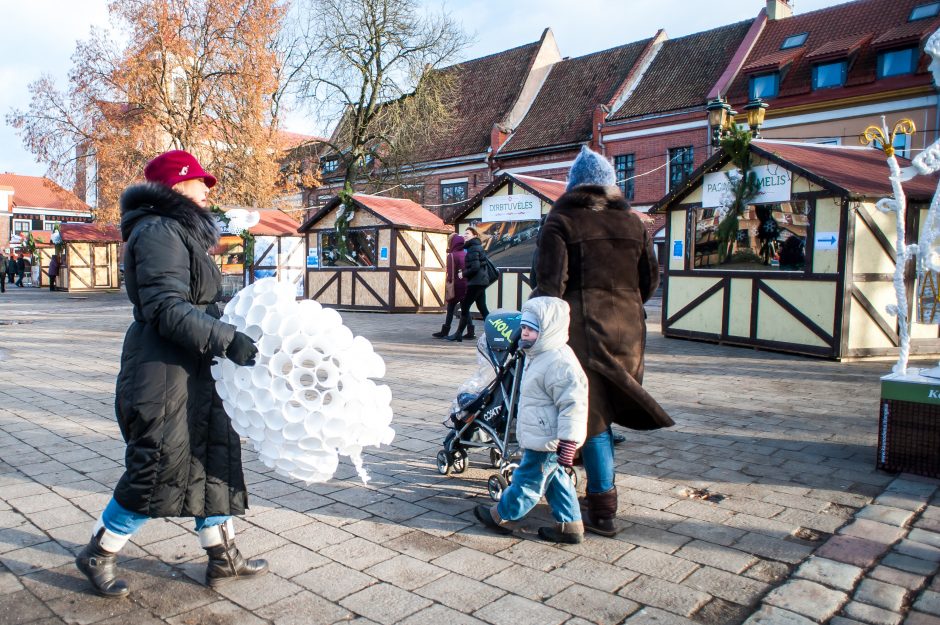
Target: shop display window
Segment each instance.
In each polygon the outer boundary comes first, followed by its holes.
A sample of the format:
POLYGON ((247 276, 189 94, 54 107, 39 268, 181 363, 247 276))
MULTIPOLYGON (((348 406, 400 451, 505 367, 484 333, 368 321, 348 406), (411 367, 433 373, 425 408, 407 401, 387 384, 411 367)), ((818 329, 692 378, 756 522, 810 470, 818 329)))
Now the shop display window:
POLYGON ((738 223, 738 230, 729 256, 719 263, 719 226, 722 216, 715 208, 692 209, 694 233, 693 268, 752 271, 804 271, 808 261, 806 257, 806 242, 810 227, 809 203, 803 199, 771 204, 761 204, 748 206, 738 223))
POLYGON ((377 241, 378 237, 376 228, 369 228, 365 229, 347 229, 347 249, 346 254, 341 254, 338 245, 338 234, 334 231, 322 232, 319 236, 319 243, 322 267, 374 267, 377 263, 377 241))

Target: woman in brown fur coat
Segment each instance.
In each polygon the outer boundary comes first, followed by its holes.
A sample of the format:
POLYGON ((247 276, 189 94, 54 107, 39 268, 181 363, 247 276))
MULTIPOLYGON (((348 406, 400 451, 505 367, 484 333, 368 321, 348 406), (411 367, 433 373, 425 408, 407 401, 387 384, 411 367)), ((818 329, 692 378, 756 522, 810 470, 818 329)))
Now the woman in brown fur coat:
POLYGON ((617 493, 614 478, 612 423, 641 431, 671 426, 674 422, 642 387, 646 325, 643 305, 658 287, 659 271, 649 234, 616 185, 615 172, 606 158, 584 147, 571 168, 566 193, 556 201, 541 230, 536 268, 537 288, 533 294, 564 298, 571 307, 570 343, 589 379, 588 439, 581 452, 588 481, 586 530, 606 536, 615 535, 614 519, 617 509, 617 493))

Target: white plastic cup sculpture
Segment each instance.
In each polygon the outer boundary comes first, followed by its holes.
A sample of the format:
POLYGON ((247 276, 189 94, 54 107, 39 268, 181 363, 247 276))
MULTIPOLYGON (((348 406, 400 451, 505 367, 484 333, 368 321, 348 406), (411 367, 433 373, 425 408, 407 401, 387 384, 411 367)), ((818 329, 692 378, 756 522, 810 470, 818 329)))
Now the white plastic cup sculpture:
POLYGON ((335 474, 340 453, 350 458, 364 483, 370 479, 362 463, 362 447, 390 444, 395 434, 392 428, 391 392, 388 386, 376 384, 373 380, 384 377, 385 365, 368 340, 352 333, 335 310, 322 308, 317 302, 309 300, 297 302, 292 284, 265 278, 240 291, 226 306, 222 320, 249 334, 258 341, 259 352, 253 367, 239 367, 224 359, 213 364, 212 371, 218 393, 235 431, 248 440, 266 466, 285 476, 310 483, 327 481, 335 474))

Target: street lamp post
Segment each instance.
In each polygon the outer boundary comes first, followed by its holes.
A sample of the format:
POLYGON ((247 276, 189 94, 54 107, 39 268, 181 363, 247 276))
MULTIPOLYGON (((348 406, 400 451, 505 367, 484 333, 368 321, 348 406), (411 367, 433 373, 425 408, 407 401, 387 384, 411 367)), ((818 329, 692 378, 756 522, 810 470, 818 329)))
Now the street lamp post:
POLYGON ((756 98, 751 100, 746 104, 745 109, 747 117, 747 122, 752 134, 752 138, 760 139, 760 135, 759 131, 764 122, 765 112, 769 105, 760 98, 756 98))

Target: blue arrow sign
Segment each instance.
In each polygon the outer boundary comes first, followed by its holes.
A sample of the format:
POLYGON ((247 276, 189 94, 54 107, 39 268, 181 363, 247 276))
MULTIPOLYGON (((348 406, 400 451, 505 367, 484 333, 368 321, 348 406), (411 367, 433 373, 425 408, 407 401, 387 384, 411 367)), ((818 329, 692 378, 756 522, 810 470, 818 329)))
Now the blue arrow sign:
POLYGON ((838 233, 832 232, 818 232, 815 237, 815 248, 821 250, 833 250, 837 248, 838 239, 838 233))

